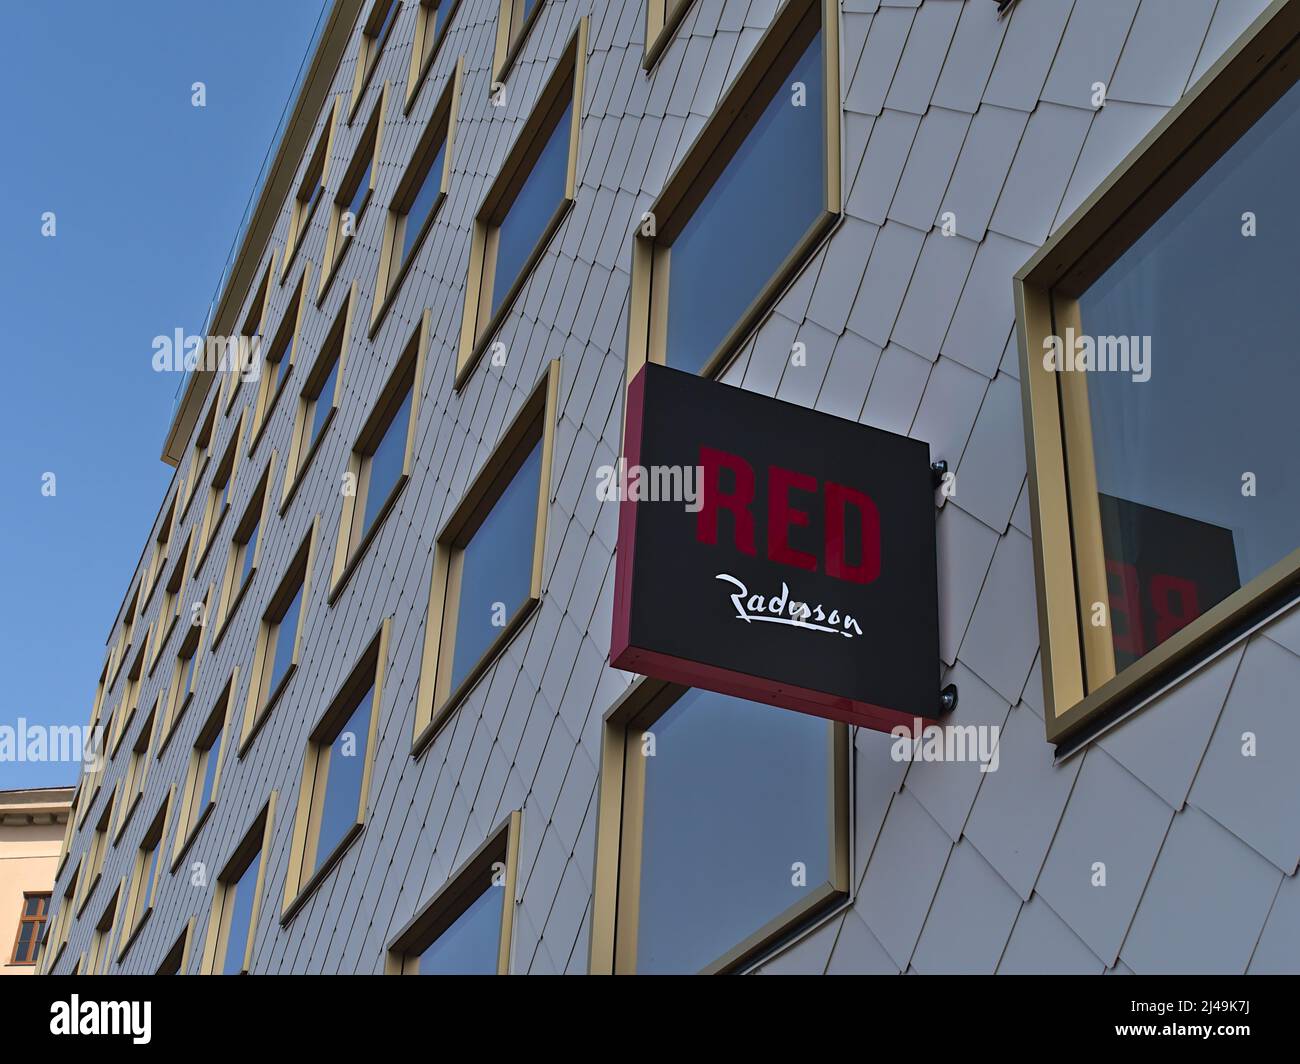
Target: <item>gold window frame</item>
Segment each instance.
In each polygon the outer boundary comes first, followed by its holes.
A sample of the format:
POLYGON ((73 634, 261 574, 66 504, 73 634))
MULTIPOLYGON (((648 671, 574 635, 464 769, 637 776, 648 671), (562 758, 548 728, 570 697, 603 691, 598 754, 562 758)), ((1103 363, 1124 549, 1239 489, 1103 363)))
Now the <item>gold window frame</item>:
POLYGON ((667 296, 671 244, 751 132, 754 122, 789 75, 781 61, 789 57, 790 44, 817 24, 822 35, 825 116, 824 142, 826 148, 823 210, 700 369, 701 376, 719 377, 842 217, 841 162, 841 108, 839 62, 839 15, 836 0, 787 0, 648 212, 653 221, 653 234, 647 234, 645 220, 638 220, 633 236, 627 379, 630 383, 647 360, 666 364, 667 296))
POLYGON ((237 756, 242 759, 286 690, 299 665, 305 640, 304 632, 309 610, 313 571, 319 537, 321 519, 317 514, 308 533, 296 551, 269 602, 260 621, 258 636, 242 723, 237 756), (270 669, 277 651, 271 640, 273 630, 277 644, 294 597, 299 596, 299 613, 295 623, 293 646, 290 663, 274 689, 270 687, 270 669))
POLYGON ((390 941, 386 954, 385 975, 410 975, 419 973, 419 958, 483 893, 482 884, 487 881, 487 890, 497 889, 498 864, 501 868, 502 910, 496 974, 508 975, 510 971, 514 911, 517 900, 518 870, 522 820, 522 811, 514 810, 505 819, 429 900, 420 907, 417 914, 390 941))
POLYGON ((130 889, 126 896, 122 941, 119 948, 117 960, 120 964, 143 928, 153 910, 162 877, 166 869, 164 848, 170 810, 176 789, 174 783, 141 839, 130 878, 130 889), (144 880, 156 850, 159 861, 154 881, 146 891, 144 880))
POLYGON ((358 44, 350 102, 346 119, 348 126, 354 121, 378 64, 379 59, 400 18, 404 0, 390 0, 399 7, 397 13, 385 31, 383 17, 390 9, 390 5, 383 0, 374 0, 362 23, 358 44))
POLYGON ((379 172, 386 112, 390 85, 386 80, 379 99, 360 137, 352 159, 343 175, 338 193, 332 200, 322 267, 315 299, 318 307, 324 299, 355 236, 355 231, 345 234, 341 232, 343 215, 348 209, 355 193, 360 190, 361 179, 369 165, 368 181, 356 222, 369 206, 375 194, 379 172))
POLYGON ((222 774, 231 738, 230 727, 235 705, 239 679, 239 669, 235 666, 222 692, 215 701, 191 748, 178 812, 170 871, 175 872, 216 804, 222 774), (202 808, 198 808, 199 790, 207 756, 212 756, 212 746, 219 742, 211 796, 202 808), (203 747, 198 746, 202 742, 208 743, 203 747))
POLYGON ((255 489, 233 534, 227 557, 216 629, 211 648, 216 649, 255 578, 261 563, 261 558, 272 512, 271 487, 274 481, 278 455, 276 450, 272 450, 261 480, 255 489), (254 553, 246 576, 240 576, 249 549, 254 553), (255 532, 257 541, 249 543, 255 532))
POLYGON ((249 972, 257 935, 257 926, 266 884, 278 791, 272 790, 266 803, 218 876, 209 918, 201 969, 202 974, 215 974, 223 961, 231 930, 232 907, 229 903, 240 879, 254 859, 261 857, 255 883, 241 972, 249 972))
POLYGON ((392 617, 385 619, 307 740, 295 816, 280 924, 286 925, 332 871, 365 827, 369 793, 375 760, 392 628, 392 617), (329 778, 328 757, 334 741, 368 692, 371 702, 356 819, 321 862, 317 863, 321 819, 329 778))
MULTIPOLYGON (((642 828, 645 806, 645 761, 637 740, 692 689, 645 677, 630 687, 608 712, 603 726, 589 971, 592 975, 636 973, 642 828)), ((827 721, 830 826, 829 880, 706 966, 700 975, 742 971, 759 960, 791 934, 829 916, 851 897, 851 738, 846 724, 827 721)))
POLYGON ((275 409, 295 362, 301 336, 305 309, 308 302, 309 280, 313 264, 307 260, 285 314, 270 342, 261 354, 257 394, 254 404, 248 453, 250 457, 254 454, 275 409), (279 349, 282 343, 286 345, 282 356, 276 362, 278 368, 274 385, 271 384, 267 369, 270 354, 279 349))
POLYGON ((645 35, 646 48, 642 67, 647 71, 651 70, 667 47, 694 0, 646 0, 645 35))
POLYGON ((240 445, 247 418, 242 411, 232 436, 218 461, 208 488, 208 497, 201 525, 199 540, 202 544, 194 565, 194 576, 198 573, 217 539, 217 534, 231 505, 237 475, 241 466, 240 459, 243 450, 240 445))
POLYGON ((542 598, 547 516, 549 506, 559 396, 560 362, 554 359, 548 366, 483 467, 478 471, 456 509, 436 537, 427 616, 417 692, 412 755, 419 756, 530 617, 542 598), (455 646, 463 551, 536 445, 542 448, 529 594, 453 691, 449 677, 455 646))
POLYGON ((403 114, 409 116, 411 109, 437 58, 447 37, 462 0, 418 0, 416 25, 413 39, 403 114), (430 32, 436 21, 435 11, 444 6, 448 9, 442 28, 434 39, 430 40, 430 32))
POLYGON ((192 615, 188 626, 189 630, 178 648, 173 674, 169 682, 164 720, 156 758, 161 758, 168 745, 177 725, 188 709, 198 686, 199 672, 203 659, 204 640, 203 635, 207 612, 213 597, 214 585, 209 585, 206 595, 199 601, 203 611, 196 617, 192 615), (185 665, 192 657, 194 660, 189 682, 182 687, 185 665))
POLYGON ((385 214, 385 222, 368 334, 374 338, 392 306, 423 245, 440 214, 450 189, 455 150, 455 141, 465 60, 460 57, 412 153, 385 214), (438 194, 405 257, 398 262, 415 195, 428 175, 439 150, 443 150, 442 172, 439 176, 438 194))
POLYGON ((1077 297, 1163 215, 1295 81, 1300 48, 1300 1, 1275 0, 1013 278, 1033 535, 1046 735, 1063 757, 1241 638, 1294 598, 1300 587, 1300 548, 1287 556, 1116 675, 1110 628, 1091 624, 1092 603, 1108 603, 1085 374, 1052 372, 1043 365, 1044 341, 1072 325, 1081 334, 1077 297))
MULTIPOLYGON (((431 338, 431 310, 426 308, 387 380, 350 452, 347 473, 356 491, 342 495, 341 515, 333 561, 328 605, 334 604, 382 528, 409 480, 414 467, 416 442, 425 372, 425 361, 431 338), (398 413, 409 390, 410 403, 402 470, 368 529, 362 529, 371 476, 371 458, 398 413)), ((341 367, 338 380, 343 380, 341 367)))
POLYGON ((353 313, 358 297, 358 282, 353 280, 342 306, 335 317, 299 395, 279 509, 281 517, 285 515, 340 405, 343 392, 343 381, 353 323, 353 313), (329 402, 329 410, 316 438, 308 437, 313 427, 315 404, 322 401, 329 402), (320 391, 336 363, 334 388, 329 396, 322 395, 320 391))
POLYGON ((458 392, 464 387, 572 207, 576 197, 579 144, 585 77, 589 19, 583 16, 510 150, 473 221, 465 300, 457 352, 454 388, 458 392), (555 117, 562 107, 567 107, 570 119, 568 155, 564 195, 495 312, 491 308, 500 224, 514 205, 517 194, 564 117, 555 117))
POLYGON ((500 0, 492 66, 494 82, 499 84, 505 80, 518 58, 547 0, 537 0, 532 10, 524 15, 524 0, 500 0))
MULTIPOLYGON (((326 199, 334 141, 338 126, 340 97, 336 96, 328 109, 325 124, 294 192, 291 204, 289 224, 285 243, 287 250, 283 258, 278 283, 284 283, 303 243, 312 219, 308 212, 311 207, 310 189, 317 182, 321 189, 321 200, 326 199), (319 175, 315 183, 311 179, 313 174, 319 175)), ((274 251, 270 268, 274 270, 274 251)))

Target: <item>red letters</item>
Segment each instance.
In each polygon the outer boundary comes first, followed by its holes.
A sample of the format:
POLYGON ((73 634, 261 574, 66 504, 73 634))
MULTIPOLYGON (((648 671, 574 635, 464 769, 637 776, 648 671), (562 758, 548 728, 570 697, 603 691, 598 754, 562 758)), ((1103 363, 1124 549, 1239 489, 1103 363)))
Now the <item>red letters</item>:
POLYGON ((700 463, 702 470, 702 507, 697 516, 697 540, 709 544, 717 544, 718 509, 725 508, 731 512, 733 519, 733 531, 735 546, 742 552, 751 555, 756 554, 755 543, 754 519, 748 508, 754 499, 755 476, 752 468, 744 459, 726 452, 702 446, 700 450, 700 463), (732 470, 735 478, 735 491, 723 495, 720 485, 723 468, 732 470))
POLYGON ((790 489, 811 493, 817 492, 818 483, 815 477, 774 466, 768 468, 768 556, 770 560, 810 571, 817 570, 816 556, 792 548, 789 543, 788 530, 791 523, 806 528, 809 523, 809 513, 791 507, 788 495, 790 489))
MULTIPOLYGON (((881 522, 878 508, 868 494, 828 480, 824 485, 823 522, 825 571, 828 576, 856 583, 870 583, 879 577, 881 570, 881 522), (849 508, 857 511, 860 521, 860 561, 850 565, 849 508)), ((734 546, 744 554, 756 555, 755 519, 750 509, 755 498, 756 478, 752 465, 739 456, 713 448, 701 447, 702 491, 701 508, 697 515, 696 537, 699 542, 714 545, 718 542, 719 510, 727 510, 731 517, 734 546), (724 468, 734 475, 734 489, 723 493, 721 479, 724 468)), ((790 491, 815 494, 821 486, 816 477, 774 465, 767 468, 767 559, 807 571, 817 571, 818 557, 790 545, 789 534, 790 527, 808 528, 811 521, 810 511, 791 504, 790 491)))

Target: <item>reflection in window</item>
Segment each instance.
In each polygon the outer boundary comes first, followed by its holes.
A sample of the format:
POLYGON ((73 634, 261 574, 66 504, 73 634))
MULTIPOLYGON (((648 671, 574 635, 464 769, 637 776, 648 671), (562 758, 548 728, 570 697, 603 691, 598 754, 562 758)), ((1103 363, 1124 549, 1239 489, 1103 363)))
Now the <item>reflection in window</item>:
POLYGON ((822 34, 818 31, 739 145, 671 243, 669 258, 666 350, 667 364, 692 372, 700 372, 825 210, 825 127, 822 34), (794 86, 801 82, 806 88, 805 104, 796 106, 794 86))
POLYGON ((641 758, 640 735, 629 734, 630 755, 644 762, 645 777, 637 929, 637 971, 651 973, 688 973, 702 970, 800 904, 807 904, 832 878, 831 857, 833 846, 831 731, 834 726, 825 720, 701 690, 689 690, 647 729, 655 735, 655 757, 641 758), (793 885, 792 867, 799 861, 806 867, 805 886, 793 885))
POLYGON ((1292 459, 1296 394, 1300 389, 1300 366, 1293 356, 1293 339, 1300 331, 1300 304, 1294 296, 1294 249, 1300 241, 1300 221, 1292 211, 1289 186, 1277 177, 1300 166, 1300 86, 1293 87, 1110 267, 1078 298, 1082 333, 1098 341, 1113 337, 1128 350, 1128 371, 1079 373, 1087 390, 1117 671, 1123 669, 1300 546, 1300 473, 1292 459), (1243 204, 1263 221, 1248 239, 1241 232, 1243 204))
POLYGON ((502 910, 504 891, 489 885, 469 906, 418 958, 418 974, 467 975, 493 975, 497 973, 502 925, 502 910))
POLYGON ((403 473, 411 402, 411 391, 408 387, 399 407, 393 416, 365 467, 365 500, 360 533, 362 539, 369 532, 382 508, 389 498, 403 473))
POLYGON ((324 789, 316 840, 313 872, 319 869, 358 822, 374 688, 370 688, 328 746, 321 745, 318 752, 319 760, 313 786, 324 789))
POLYGON ((527 177, 499 223, 490 314, 497 313, 565 197, 570 137, 570 106, 566 106, 547 135, 546 143, 527 177))
POLYGON ((262 854, 258 851, 235 883, 228 885, 223 892, 223 904, 230 909, 228 937, 221 971, 223 975, 242 974, 253 928, 252 923, 256 897, 256 890, 262 854))
POLYGON ((542 447, 539 440, 463 550, 454 653, 450 685, 453 691, 485 653, 502 630, 505 623, 530 597, 540 481, 542 447))

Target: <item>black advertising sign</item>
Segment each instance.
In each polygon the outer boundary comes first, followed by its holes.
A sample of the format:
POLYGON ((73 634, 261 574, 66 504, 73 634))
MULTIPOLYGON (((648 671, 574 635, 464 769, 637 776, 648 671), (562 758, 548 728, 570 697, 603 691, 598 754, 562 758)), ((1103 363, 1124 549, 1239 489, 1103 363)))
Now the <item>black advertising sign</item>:
POLYGON ((611 663, 618 668, 880 730, 934 718, 940 709, 935 514, 928 445, 911 439, 651 363, 629 385, 622 464, 618 471, 621 498, 611 663))
POLYGON ((1124 669, 1239 588, 1240 582, 1232 530, 1176 513, 1099 493, 1099 500, 1117 672, 1124 669))

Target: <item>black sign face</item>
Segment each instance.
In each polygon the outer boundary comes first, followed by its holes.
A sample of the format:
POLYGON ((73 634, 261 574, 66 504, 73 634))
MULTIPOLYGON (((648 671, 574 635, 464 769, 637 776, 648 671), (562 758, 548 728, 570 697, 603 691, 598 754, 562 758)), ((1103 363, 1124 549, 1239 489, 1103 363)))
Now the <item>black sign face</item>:
POLYGON ((1109 594, 1116 668, 1119 672, 1241 587, 1232 530, 1176 513, 1098 493, 1109 594))
POLYGON ((647 364, 629 386, 623 461, 617 474, 621 502, 611 663, 626 670, 882 730, 937 715, 939 679, 935 510, 927 444, 656 364, 647 364))

